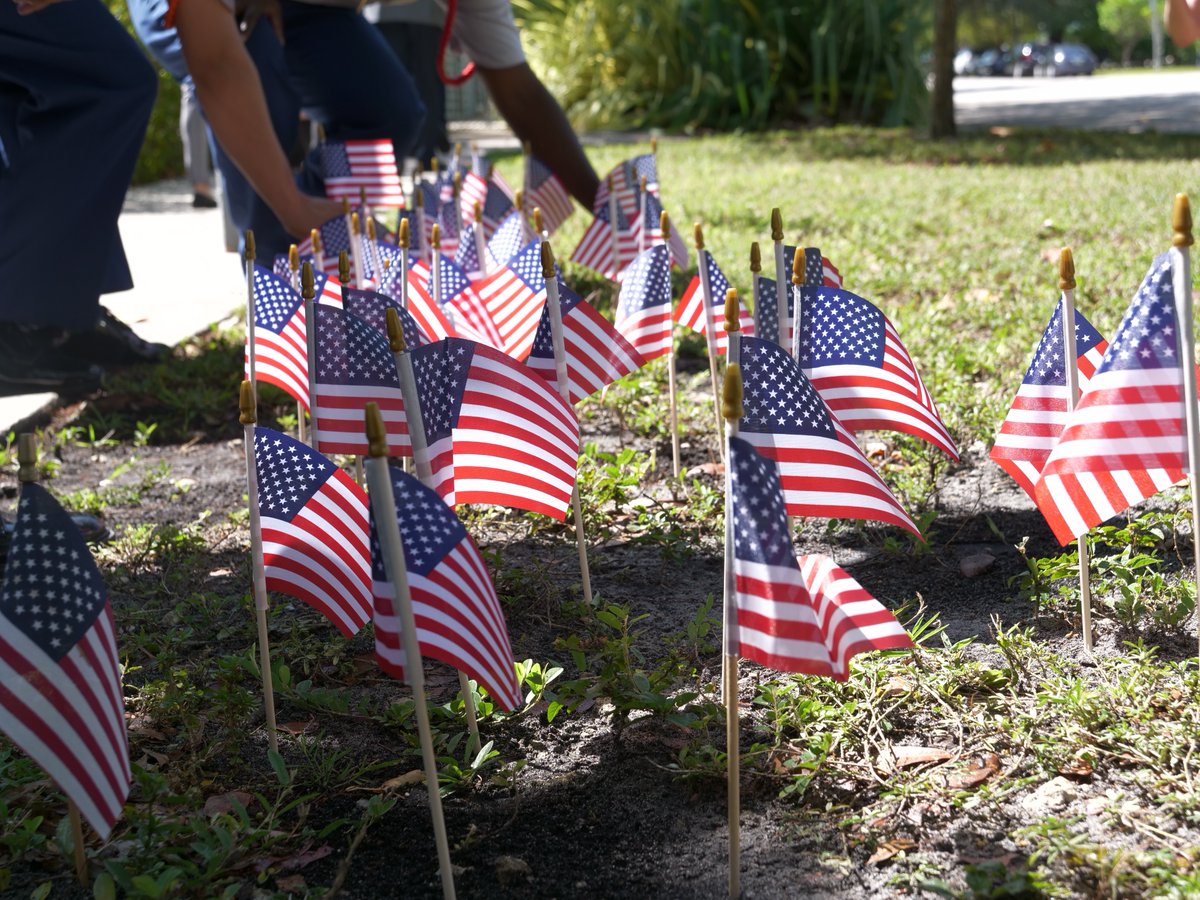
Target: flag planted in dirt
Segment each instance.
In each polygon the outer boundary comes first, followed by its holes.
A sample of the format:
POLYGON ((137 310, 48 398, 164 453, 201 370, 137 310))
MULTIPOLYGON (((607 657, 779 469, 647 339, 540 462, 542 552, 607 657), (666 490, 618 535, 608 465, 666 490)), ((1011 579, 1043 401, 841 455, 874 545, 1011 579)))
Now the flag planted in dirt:
POLYGON ((501 342, 498 346, 515 359, 524 359, 530 352, 546 300, 546 289, 541 260, 541 239, 533 239, 484 280, 476 284, 475 291, 495 326, 501 342))
POLYGON ((647 361, 666 354, 672 349, 672 307, 669 252, 666 246, 660 244, 648 249, 636 257, 626 273, 620 289, 616 314, 616 328, 647 361))
POLYGON ((844 289, 804 286, 799 288, 801 299, 801 324, 798 342, 799 364, 837 419, 851 431, 883 429, 897 431, 925 440, 957 461, 958 452, 913 362, 890 320, 872 303, 844 289))
MULTIPOLYGON (((611 280, 617 280, 625 268, 630 265, 638 253, 637 235, 630 224, 631 220, 618 207, 616 227, 617 255, 615 267, 613 256, 613 229, 607 204, 596 210, 592 221, 571 256, 572 261, 596 272, 611 280)), ((633 221, 638 216, 635 210, 633 221)))
POLYGON ((730 646, 741 656, 778 670, 847 679, 850 659, 861 652, 914 646, 897 619, 826 555, 795 556, 777 467, 741 438, 729 438, 734 558, 732 564, 736 586, 737 633, 730 646))
MULTIPOLYGON (((464 271, 451 258, 438 252, 435 256, 439 270, 439 296, 433 298, 439 301, 441 309, 457 335, 481 342, 500 349, 504 349, 504 340, 491 314, 464 271)), ((424 288, 430 297, 434 296, 432 271, 428 274, 424 288)))
POLYGON ((640 180, 643 175, 647 178, 647 191, 657 197, 659 192, 655 155, 651 154, 643 154, 618 163, 600 182, 593 205, 593 211, 598 214, 601 209, 607 209, 609 193, 608 184, 612 183, 612 193, 616 196, 618 207, 626 219, 632 222, 636 220, 640 211, 640 180))
MULTIPOLYGON (((489 573, 479 551, 454 512, 443 501, 438 494, 413 477, 391 466, 388 471, 394 496, 408 582, 421 655, 444 663, 467 674, 490 694, 502 710, 513 711, 521 704, 522 696, 516 674, 504 616, 489 573)), ((371 524, 372 578, 377 661, 384 672, 403 680, 406 662, 402 644, 400 619, 394 604, 392 583, 384 564, 373 515, 371 524)))
POLYGON ((79 529, 55 499, 39 484, 23 483, 0 596, 0 730, 49 776, 99 834, 106 838, 119 817, 132 782, 114 624, 105 584, 79 529))
POLYGON ((254 430, 254 453, 267 589, 293 596, 320 611, 347 637, 354 635, 371 617, 369 545, 367 540, 368 504, 366 493, 342 470, 310 446, 274 430, 259 426, 254 430))
POLYGON ((514 209, 500 224, 487 242, 486 247, 491 268, 505 265, 517 255, 527 242, 526 227, 523 213, 514 209))
MULTIPOLYGON (((664 210, 656 195, 647 191, 644 198, 640 198, 638 202, 644 206, 644 215, 640 214, 634 224, 635 235, 644 234, 641 245, 648 246, 656 242, 663 241, 663 233, 661 225, 661 218, 664 210)), ((669 248, 672 265, 681 268, 688 268, 688 253, 687 246, 678 228, 672 228, 666 242, 669 248)))
MULTIPOLYGON (((593 306, 566 286, 560 278, 558 283, 570 401, 574 404, 645 365, 645 359, 593 306)), ((543 308, 531 352, 525 362, 552 385, 556 385, 556 372, 549 309, 543 308)))
POLYGON ((454 257, 455 264, 460 268, 473 280, 477 279, 482 273, 482 268, 475 236, 477 228, 482 227, 477 223, 472 222, 464 227, 454 257))
MULTIPOLYGON (((727 352, 728 337, 725 329, 724 310, 726 295, 731 285, 710 253, 703 252, 699 254, 707 268, 711 293, 713 322, 718 353, 723 355, 727 352)), ((695 275, 676 304, 674 315, 675 322, 703 335, 707 327, 700 276, 695 275)), ((739 305, 740 330, 744 335, 755 336, 753 314, 745 305, 739 305)))
POLYGON ((788 514, 798 516, 865 519, 897 525, 920 537, 918 529, 863 454, 851 434, 839 423, 791 356, 777 345, 757 338, 743 337, 741 356, 745 412, 738 435, 778 465, 788 514))
POLYGON ((1059 541, 1064 545, 1117 513, 1183 479, 1187 465, 1185 408, 1170 254, 1162 254, 1153 262, 1094 374, 1068 418, 1035 486, 1035 500, 1059 541))
MULTIPOLYGON (((305 309, 301 296, 291 289, 290 284, 255 263, 254 268, 254 323, 252 339, 254 344, 256 380, 281 388, 308 410, 310 401, 309 394, 307 346, 305 309)), ((245 375, 250 377, 248 352, 245 361, 245 375)))
POLYGON ((362 320, 386 338, 387 334, 387 309, 394 309, 399 319, 406 348, 412 349, 429 342, 430 338, 423 334, 417 322, 409 312, 403 308, 394 299, 375 291, 347 288, 344 297, 344 310, 362 320))
POLYGON ((320 158, 327 197, 335 199, 348 199, 356 203, 360 198, 360 192, 365 189, 367 202, 374 206, 404 207, 405 203, 392 142, 386 138, 365 140, 329 141, 320 147, 320 158))
MULTIPOLYGON (((1022 382, 996 437, 989 457, 1003 468, 1031 498, 1035 499, 1035 484, 1068 418, 1068 391, 1064 355, 1063 326, 1063 305, 1060 299, 1044 331, 1022 382)), ((1074 310, 1078 384, 1085 388, 1101 362, 1108 343, 1080 311, 1074 310)))
MULTIPOLYGON (((785 285, 785 296, 787 307, 787 321, 788 337, 786 341, 780 341, 778 334, 778 307, 775 279, 763 276, 758 279, 754 299, 758 325, 758 337, 785 345, 790 350, 790 338, 794 323, 794 298, 791 283, 785 285)), ((837 269, 822 254, 818 248, 804 248, 805 270, 805 284, 837 288, 842 287, 842 281, 837 269)), ((798 251, 797 247, 784 245, 785 272, 789 273, 793 271, 794 256, 798 251)))
POLYGON ((525 186, 525 208, 531 210, 536 207, 541 209, 544 226, 551 235, 560 227, 573 212, 574 206, 568 193, 562 183, 547 166, 535 157, 530 156, 527 161, 527 182, 525 186))

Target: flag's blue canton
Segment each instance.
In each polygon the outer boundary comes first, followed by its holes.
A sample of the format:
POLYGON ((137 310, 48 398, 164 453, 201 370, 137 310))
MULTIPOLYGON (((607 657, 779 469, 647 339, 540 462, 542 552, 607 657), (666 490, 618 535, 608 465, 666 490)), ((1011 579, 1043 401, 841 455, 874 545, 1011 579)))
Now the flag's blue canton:
POLYGON ((870 302, 848 291, 816 286, 801 286, 801 329, 799 347, 800 365, 805 368, 834 364, 850 364, 882 368, 884 362, 885 322, 883 314, 870 302))
POLYGON ((1135 369, 1175 368, 1181 364, 1178 358, 1172 269, 1169 254, 1165 252, 1154 260, 1117 331, 1096 374, 1108 371, 1121 371, 1135 369))
POLYGON ((426 439, 430 444, 449 436, 458 419, 473 354, 472 342, 461 339, 447 339, 417 349, 412 356, 426 439))
POLYGON ((473 152, 471 159, 471 171, 480 177, 486 179, 489 177, 492 167, 486 152, 473 152))
POLYGON ((255 325, 268 329, 276 334, 281 333, 303 303, 302 298, 292 290, 289 284, 257 264, 254 267, 254 291, 255 325))
POLYGON ((794 566, 794 556, 778 468, 773 462, 763 457, 748 442, 736 437, 730 437, 730 450, 733 503, 735 556, 739 559, 755 563, 776 566, 794 566))
POLYGON ((386 338, 362 320, 334 306, 318 305, 314 307, 317 317, 317 380, 326 384, 399 387, 394 358, 386 338))
POLYGON ((326 458, 309 447, 282 433, 263 427, 255 427, 254 452, 258 483, 260 515, 290 522, 334 474, 335 468, 326 458))
POLYGON ((409 225, 410 245, 414 247, 419 239, 418 224, 415 206, 414 207, 402 209, 398 211, 396 226, 396 233, 398 234, 400 230, 400 223, 407 219, 409 225))
MULTIPOLYGON (((775 280, 761 275, 755 282, 755 309, 757 313, 756 325, 758 337, 778 343, 778 309, 775 280)), ((791 312, 792 301, 789 290, 788 295, 789 312, 791 312)))
POLYGON ((390 298, 377 292, 348 288, 345 293, 345 310, 370 325, 372 329, 383 335, 387 335, 386 312, 388 308, 395 309, 399 317, 406 347, 411 350, 426 342, 418 326, 410 314, 390 298))
MULTIPOLYGON (((1062 387, 1066 386, 1062 324, 1063 306, 1060 298, 1049 323, 1042 336, 1023 381, 1029 385, 1055 386, 1062 387)), ((1102 336, 1079 311, 1075 310, 1075 325, 1076 355, 1081 355, 1102 340, 1102 336)))
POLYGON ((531 156, 529 159, 529 186, 531 191, 541 187, 547 180, 553 176, 553 172, 536 158, 531 156))
POLYGON ((644 199, 645 217, 644 215, 643 226, 648 233, 659 231, 661 224, 661 216, 663 208, 658 198, 647 190, 644 199))
POLYGON ((460 230, 460 212, 458 208, 453 202, 453 193, 448 201, 442 203, 439 210, 438 219, 441 229, 441 236, 442 240, 458 238, 460 230))
POLYGON ((379 256, 380 265, 384 267, 383 272, 374 272, 374 254, 370 252, 366 253, 365 265, 368 270, 367 276, 381 283, 385 276, 393 279, 399 277, 401 255, 404 251, 397 246, 376 241, 375 248, 379 256))
POLYGON ((493 182, 489 180, 487 194, 482 209, 482 213, 485 218, 498 222, 504 218, 513 208, 512 200, 493 182))
MULTIPOLYGON (((435 217, 439 214, 441 207, 440 189, 436 184, 425 181, 417 181, 414 191, 419 192, 422 206, 427 217, 435 217)), ((416 223, 409 223, 411 228, 416 223)))
POLYGON ((323 177, 327 179, 335 177, 350 177, 352 173, 343 142, 325 142, 320 148, 320 156, 322 167, 323 177))
POLYGON ((464 228, 455 253, 455 263, 466 272, 478 272, 481 268, 475 238, 476 223, 470 223, 464 228))
MULTIPOLYGON (((442 303, 447 302, 472 285, 470 280, 465 273, 451 258, 444 254, 438 253, 440 283, 441 297, 435 299, 442 303)), ((432 270, 426 284, 427 293, 433 295, 432 270)))
POLYGON ((629 161, 631 165, 633 177, 629 180, 631 184, 640 188, 640 176, 646 176, 648 189, 651 189, 657 185, 657 176, 655 156, 651 154, 642 154, 629 161))
MULTIPOLYGON (((554 352, 551 326, 548 307, 544 307, 532 347, 530 356, 538 358, 554 359, 554 352)), ((560 277, 558 283, 561 314, 564 320, 580 301, 581 297, 563 283, 560 277)))
MULTIPOLYGON (((455 514, 435 491, 425 486, 416 478, 395 467, 389 467, 406 568, 411 573, 426 576, 467 536, 467 532, 455 514)), ((371 530, 372 575, 374 580, 383 581, 387 580, 377 533, 375 518, 372 511, 371 530)))
POLYGON ((276 254, 274 258, 272 270, 275 275, 283 279, 289 279, 291 274, 288 254, 276 254))
POLYGON ((0 594, 0 612, 53 660, 58 661, 68 653, 91 627, 104 608, 106 600, 105 585, 82 536, 70 517, 46 490, 36 483, 22 485, 18 512, 0 594))
MULTIPOLYGON (((594 217, 601 221, 611 224, 609 213, 609 203, 600 203, 598 208, 594 212, 594 217)), ((617 228, 619 232, 625 232, 630 230, 630 225, 619 205, 616 207, 617 219, 617 228)))
POLYGON ((660 244, 647 249, 636 257, 626 272, 619 296, 619 319, 629 318, 647 308, 658 305, 671 305, 670 260, 668 248, 660 244))
POLYGON ((706 253, 705 255, 710 291, 714 306, 724 304, 727 292, 732 286, 719 267, 712 255, 706 253))
POLYGON ((350 236, 344 215, 339 215, 323 223, 319 229, 323 256, 327 259, 331 256, 335 257, 339 252, 344 250, 350 252, 350 236))
POLYGON ((822 285, 824 278, 824 269, 822 259, 822 254, 819 248, 805 248, 805 283, 811 285, 822 285))
POLYGON ((775 343, 743 335, 741 357, 744 392, 744 414, 741 426, 743 430, 764 433, 808 435, 835 439, 836 431, 822 400, 791 356, 775 343))
POLYGON ((500 265, 504 265, 520 252, 525 242, 523 219, 522 214, 514 209, 498 227, 488 243, 489 250, 500 265))
POLYGON ((536 238, 511 257, 507 265, 521 281, 525 283, 535 293, 545 288, 545 281, 541 259, 541 243, 536 238))

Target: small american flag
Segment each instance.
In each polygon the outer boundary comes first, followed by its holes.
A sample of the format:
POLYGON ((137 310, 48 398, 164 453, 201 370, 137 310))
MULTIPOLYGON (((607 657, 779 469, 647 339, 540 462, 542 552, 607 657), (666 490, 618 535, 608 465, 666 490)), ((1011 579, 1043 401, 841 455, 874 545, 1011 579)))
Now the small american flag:
POLYGON ((637 236, 624 213, 618 207, 617 214, 617 264, 614 268, 611 224, 609 220, 609 208, 605 205, 596 210, 592 221, 571 256, 572 261, 596 272, 611 280, 618 280, 624 270, 638 254, 637 236))
POLYGON ((369 545, 367 539, 368 510, 366 494, 347 474, 311 447, 275 430, 259 426, 254 429, 254 449, 263 555, 268 589, 296 597, 321 612, 347 637, 354 635, 371 617, 369 545))
POLYGON ((463 229, 454 258, 455 264, 466 273, 473 282, 482 275, 482 267, 480 261, 475 237, 476 229, 480 226, 476 223, 470 223, 463 229))
MULTIPOLYGON (((442 309, 457 335, 482 342, 501 350, 504 346, 503 338, 489 311, 464 271, 455 264, 453 260, 443 254, 437 254, 439 270, 440 292, 439 300, 442 309)), ((425 284, 426 291, 433 297, 433 280, 431 271, 425 284)))
MULTIPOLYGON (((307 410, 309 406, 308 362, 305 309, 301 296, 293 291, 288 283, 256 264, 254 268, 254 319, 253 338, 255 354, 255 379, 279 387, 294 398, 307 410)), ((247 352, 245 362, 245 375, 249 377, 249 356, 247 352)))
POLYGON ((666 354, 672 350, 672 307, 669 254, 666 246, 660 244, 648 249, 636 257, 626 273, 620 289, 616 314, 616 328, 647 361, 666 354))
POLYGON ((348 288, 345 293, 345 311, 364 321, 386 338, 387 334, 387 309, 395 309, 400 322, 406 348, 411 349, 430 342, 431 338, 423 333, 414 317, 390 297, 375 291, 348 288))
MULTIPOLYGON (((514 711, 522 702, 503 612, 484 561, 459 519, 434 492, 394 466, 389 469, 404 556, 420 654, 466 673, 489 693, 503 711, 514 711)), ((376 657, 383 672, 404 680, 406 661, 402 644, 400 619, 394 607, 393 587, 380 552, 375 515, 371 515, 372 584, 375 606, 376 657)))
POLYGON ((0 730, 50 777, 103 839, 108 837, 121 812, 132 782, 114 622, 104 582, 79 530, 57 501, 39 484, 23 484, 0 598, 0 730))
POLYGON ((958 452, 913 362, 889 319, 870 302, 846 290, 801 286, 801 328, 799 338, 799 364, 808 374, 813 386, 841 423, 852 431, 882 429, 903 432, 931 443, 957 462, 958 452))
POLYGON ((476 202, 482 206, 488 195, 488 181, 486 175, 480 174, 473 171, 467 171, 463 177, 460 193, 460 210, 463 222, 473 223, 475 219, 474 207, 476 202))
POLYGON ((497 346, 515 359, 522 360, 528 355, 534 340, 545 303, 546 291, 541 259, 541 241, 534 239, 484 280, 476 284, 476 292, 497 330, 501 342, 497 346))
POLYGON ((765 456, 779 465, 788 513, 795 516, 866 519, 898 525, 920 537, 918 529, 862 453, 852 435, 838 422, 790 354, 774 343, 747 336, 741 340, 745 414, 738 434, 765 456))
POLYGON ((1172 270, 1169 253, 1156 258, 1132 302, 1100 364, 1068 420, 1035 485, 1035 500, 1059 541, 1064 545, 1117 513, 1183 479, 1187 464, 1186 424, 1172 270))
MULTIPOLYGON (((590 304, 565 285, 559 278, 559 293, 570 400, 574 404, 645 365, 645 358, 590 304)), ((527 364, 555 387, 557 382, 549 309, 543 309, 527 364)))
MULTIPOLYGON (((706 251, 699 251, 698 255, 707 268, 712 300, 712 313, 718 354, 724 355, 727 350, 728 339, 724 321, 726 292, 732 287, 711 254, 706 251)), ((706 319, 704 311, 704 300, 700 277, 696 275, 692 279, 676 306, 674 316, 676 322, 701 334, 706 334, 706 319)), ((751 336, 755 335, 753 314, 745 304, 739 304, 739 319, 741 333, 751 336)))
MULTIPOLYGON (((790 245, 784 245, 784 266, 789 280, 785 285, 785 295, 787 306, 787 323, 788 333, 786 341, 780 341, 778 335, 778 309, 775 279, 767 277, 759 277, 754 299, 759 337, 786 345, 790 350, 791 342, 791 333, 794 326, 794 299, 790 279, 795 255, 797 248, 790 245)), ((843 285, 839 273, 817 248, 805 248, 805 284, 839 288, 843 285)))
POLYGON ((392 143, 389 139, 372 140, 352 140, 341 142, 327 142, 320 147, 320 156, 327 197, 334 199, 348 199, 356 203, 360 198, 360 190, 365 188, 367 202, 373 206, 403 207, 405 203, 392 143))
POLYGON ((528 241, 526 225, 523 214, 515 208, 500 224, 486 244, 491 269, 503 266, 519 253, 528 241))
POLYGON ((316 308, 316 399, 314 405, 314 429, 318 437, 317 449, 324 453, 344 453, 365 455, 369 452, 365 432, 365 405, 372 400, 377 403, 386 426, 392 455, 412 455, 400 386, 392 352, 386 338, 365 322, 341 309, 319 304, 316 308))
MULTIPOLYGON (((409 270, 408 281, 408 311, 424 334, 432 341, 458 335, 453 324, 440 304, 434 301, 428 287, 427 277, 428 271, 414 261, 409 270)), ((395 297, 399 295, 398 284, 396 291, 395 297)))
POLYGON ((626 219, 636 221, 640 211, 640 179, 644 174, 647 179, 647 191, 657 197, 659 193, 655 156, 651 154, 644 154, 619 163, 601 181, 593 205, 593 211, 598 213, 601 208, 607 208, 609 195, 608 184, 611 180, 619 208, 626 219))
MULTIPOLYGON (((1008 472, 1031 499, 1035 498, 1034 485, 1063 429, 1068 414, 1068 401, 1062 324, 1063 306, 1060 299, 1043 334, 1009 411, 1000 428, 989 457, 1008 472)), ((1079 310, 1075 310, 1075 330, 1078 382, 1084 388, 1101 362, 1108 343, 1079 310)))
POLYGON ((736 437, 730 437, 730 469, 734 546, 733 568, 736 586, 737 634, 731 643, 741 656, 777 670, 847 679, 850 659, 859 652, 912 647, 912 641, 895 617, 827 556, 820 555, 796 556, 793 549, 778 470, 775 464, 759 455, 749 443, 736 437))
MULTIPOLYGON (((661 216, 664 210, 656 195, 647 191, 644 198, 644 216, 639 213, 634 223, 635 236, 640 231, 645 232, 645 245, 664 240, 661 225, 661 216)), ((682 269, 687 268, 689 256, 686 244, 678 228, 671 228, 667 244, 670 249, 672 264, 682 269)))
POLYGON ((486 195, 481 206, 481 214, 485 237, 490 238, 515 208, 511 193, 506 192, 494 179, 488 182, 486 195))
POLYGON ((530 156, 527 160, 527 181, 524 192, 526 209, 531 210, 536 207, 541 209, 543 224, 548 233, 553 234, 573 212, 574 206, 570 197, 562 183, 547 166, 535 157, 530 156))

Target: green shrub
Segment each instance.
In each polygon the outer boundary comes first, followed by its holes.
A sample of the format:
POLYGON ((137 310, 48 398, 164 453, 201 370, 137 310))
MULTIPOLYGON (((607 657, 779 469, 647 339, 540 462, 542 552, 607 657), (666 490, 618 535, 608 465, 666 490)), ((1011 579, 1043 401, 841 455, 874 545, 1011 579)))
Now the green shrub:
POLYGON ((606 0, 513 0, 531 62, 578 126, 752 129, 799 122, 859 122, 895 125, 919 123, 924 117, 928 98, 916 50, 929 27, 922 7, 905 0, 863 0, 854 4, 830 0, 647 0, 617 3, 606 0))

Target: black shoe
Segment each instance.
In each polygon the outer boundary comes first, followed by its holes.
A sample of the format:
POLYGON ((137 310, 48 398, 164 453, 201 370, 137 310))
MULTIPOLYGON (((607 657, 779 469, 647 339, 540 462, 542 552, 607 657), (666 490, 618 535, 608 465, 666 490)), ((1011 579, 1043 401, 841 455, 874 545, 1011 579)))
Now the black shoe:
POLYGON ((72 333, 63 348, 100 365, 117 366, 159 361, 169 355, 171 348, 166 345, 147 341, 138 336, 131 327, 118 319, 106 308, 101 305, 99 321, 91 331, 72 333))
POLYGON ((0 396, 5 396, 50 392, 70 397, 81 397, 99 390, 104 371, 70 348, 71 334, 60 329, 4 323, 0 323, 0 396))
POLYGON ((217 201, 212 197, 206 194, 198 193, 194 193, 192 204, 193 208, 202 209, 215 209, 218 205, 217 201))

